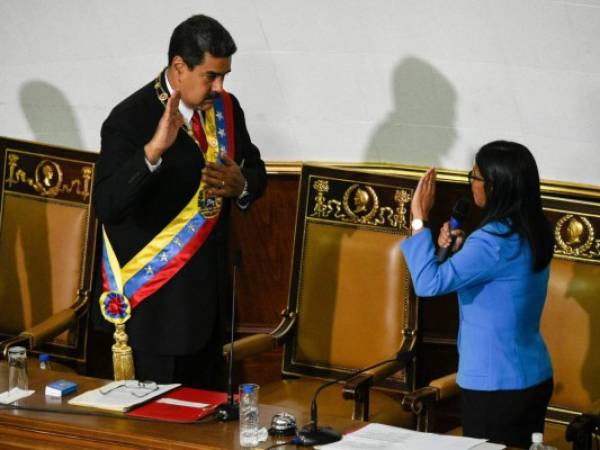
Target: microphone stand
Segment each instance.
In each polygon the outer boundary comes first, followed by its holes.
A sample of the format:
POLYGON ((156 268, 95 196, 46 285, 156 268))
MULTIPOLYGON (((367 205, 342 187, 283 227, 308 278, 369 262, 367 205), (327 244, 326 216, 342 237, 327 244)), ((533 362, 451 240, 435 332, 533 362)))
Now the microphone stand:
POLYGON ((342 439, 342 435, 329 427, 319 427, 317 419, 317 396, 323 389, 336 383, 350 379, 359 374, 388 363, 395 362, 403 358, 396 358, 388 360, 382 361, 368 367, 361 369, 341 378, 327 382, 319 387, 313 396, 311 404, 311 422, 300 430, 294 443, 298 445, 306 446, 310 446, 326 444, 336 442, 342 439))
POLYGON ((233 286, 232 295, 232 302, 230 330, 230 345, 228 358, 227 401, 219 406, 216 411, 217 418, 221 421, 234 421, 239 419, 239 402, 234 401, 233 388, 233 370, 235 327, 235 314, 236 296, 237 274, 237 270, 241 263, 241 254, 238 249, 233 255, 233 271, 232 282, 233 286))

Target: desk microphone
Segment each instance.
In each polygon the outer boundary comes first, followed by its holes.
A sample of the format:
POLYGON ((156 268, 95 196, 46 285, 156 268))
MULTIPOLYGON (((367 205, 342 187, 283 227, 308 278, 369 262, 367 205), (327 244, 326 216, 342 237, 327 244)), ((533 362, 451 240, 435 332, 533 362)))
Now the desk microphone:
MULTIPOLYGON (((460 228, 467 216, 471 205, 471 200, 466 197, 461 197, 455 204, 452 211, 449 223, 450 231, 460 228)), ((440 263, 444 262, 448 257, 455 242, 456 236, 450 235, 450 244, 446 247, 440 247, 437 252, 437 261, 440 263)))
POLYGON ((239 419, 239 402, 234 400, 233 389, 233 362, 234 350, 235 328, 235 313, 236 297, 237 275, 237 271, 241 263, 241 254, 240 250, 233 251, 232 259, 233 267, 232 282, 233 286, 232 293, 232 297, 230 341, 228 368, 227 391, 227 401, 219 405, 215 413, 217 418, 221 421, 233 421, 239 419))
POLYGON ((348 380, 359 374, 385 364, 395 362, 404 358, 396 358, 382 361, 370 366, 353 372, 341 378, 324 383, 318 388, 313 396, 311 404, 311 422, 302 428, 292 442, 297 445, 306 446, 312 446, 326 444, 336 442, 342 439, 342 435, 329 427, 318 427, 318 419, 316 398, 320 391, 327 387, 342 381, 348 380))

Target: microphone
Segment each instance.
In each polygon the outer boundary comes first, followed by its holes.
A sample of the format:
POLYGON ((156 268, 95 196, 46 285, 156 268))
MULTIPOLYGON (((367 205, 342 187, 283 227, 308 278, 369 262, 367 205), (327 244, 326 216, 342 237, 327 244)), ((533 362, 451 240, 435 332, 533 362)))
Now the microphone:
POLYGON ((388 363, 395 362, 403 358, 396 358, 382 361, 370 366, 353 372, 341 378, 327 382, 322 385, 318 388, 313 396, 311 404, 311 422, 300 430, 297 435, 293 440, 293 444, 304 446, 312 446, 326 444, 336 442, 342 439, 342 435, 329 427, 319 427, 317 419, 318 415, 317 410, 317 396, 323 389, 336 383, 350 379, 359 374, 388 363))
POLYGON ((232 297, 230 341, 230 345, 228 358, 227 401, 219 405, 215 413, 218 419, 222 421, 233 421, 239 419, 239 402, 234 401, 233 388, 233 362, 234 350, 235 328, 235 311, 236 297, 237 275, 237 271, 241 263, 241 254, 240 250, 233 251, 232 259, 233 267, 232 282, 233 286, 232 293, 232 297))
MULTIPOLYGON (((454 205, 450 219, 450 231, 461 227, 468 214, 471 204, 471 200, 466 197, 461 197, 454 205)), ((456 238, 455 236, 451 235, 450 238, 450 244, 446 247, 440 247, 437 252, 437 261, 440 263, 444 262, 448 257, 456 238)))

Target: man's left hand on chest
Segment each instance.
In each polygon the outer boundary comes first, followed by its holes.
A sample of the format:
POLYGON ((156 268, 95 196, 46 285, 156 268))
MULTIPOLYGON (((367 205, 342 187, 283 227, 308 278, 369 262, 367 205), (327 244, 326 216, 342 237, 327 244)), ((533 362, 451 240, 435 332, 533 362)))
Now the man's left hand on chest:
POLYGON ((246 184, 246 180, 239 165, 233 160, 226 155, 222 155, 222 164, 218 164, 208 162, 202 172, 202 179, 206 184, 209 190, 209 195, 238 198, 243 192, 246 184))

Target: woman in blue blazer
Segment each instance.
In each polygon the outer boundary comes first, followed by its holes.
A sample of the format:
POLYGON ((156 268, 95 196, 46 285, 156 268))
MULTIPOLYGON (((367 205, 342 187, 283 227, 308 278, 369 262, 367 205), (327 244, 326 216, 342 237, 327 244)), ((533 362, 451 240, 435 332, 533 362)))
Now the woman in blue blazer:
POLYGON ((425 225, 435 197, 435 170, 431 169, 420 179, 411 204, 413 236, 402 243, 401 247, 408 265, 417 296, 434 296, 456 291, 458 295, 460 318, 458 340, 459 362, 457 381, 461 388, 463 431, 466 436, 485 438, 511 446, 529 447, 532 432, 543 432, 545 412, 553 389, 552 368, 549 355, 539 329, 540 319, 546 296, 554 240, 551 227, 542 211, 538 169, 532 155, 526 147, 513 142, 497 141, 485 145, 477 152, 474 168, 469 174, 474 203, 483 210, 483 219, 479 227, 465 240, 462 230, 450 230, 448 222, 443 226, 437 243, 446 248, 454 237, 454 255, 442 263, 438 263, 431 232, 425 225))

